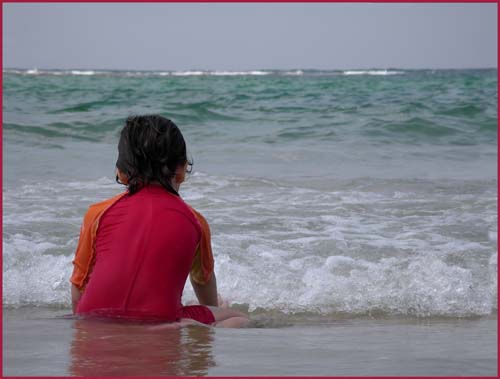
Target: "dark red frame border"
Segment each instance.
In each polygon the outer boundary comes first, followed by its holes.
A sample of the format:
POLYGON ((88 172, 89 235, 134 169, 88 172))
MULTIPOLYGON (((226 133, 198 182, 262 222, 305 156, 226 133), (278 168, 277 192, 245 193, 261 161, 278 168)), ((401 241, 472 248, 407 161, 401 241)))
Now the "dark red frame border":
MULTIPOLYGON (((469 3, 473 4, 486 3, 497 3, 497 43, 498 45, 498 20, 500 17, 500 7, 497 0, 483 0, 479 1, 463 0, 446 1, 444 0, 419 0, 415 1, 407 0, 390 0, 382 1, 374 0, 370 1, 366 0, 346 0, 342 1, 320 0, 305 1, 301 0, 274 0, 270 1, 262 0, 245 1, 239 0, 220 0, 216 1, 202 0, 183 0, 179 1, 161 0, 136 1, 132 0, 104 0, 106 1, 92 0, 77 1, 71 0, 51 0, 47 1, 39 0, 0 0, 2 4, 0 8, 0 20, 2 39, 0 43, 3 47, 3 4, 6 3, 112 3, 469 3)), ((0 122, 0 136, 1 140, 0 149, 0 187, 3 189, 3 116, 0 122)), ((497 212, 500 206, 498 198, 500 191, 500 186, 498 186, 498 179, 500 176, 500 161, 498 158, 498 147, 500 144, 500 136, 497 123, 497 212)), ((3 308, 0 312, 0 321, 2 325, 0 344, 2 351, 2 356, 0 359, 0 377, 3 377, 3 308)), ((3 195, 0 201, 0 227, 2 242, 3 240, 3 195)), ((311 378, 311 376, 295 376, 291 377, 277 376, 268 376, 271 378, 287 378, 300 379, 311 378)), ((0 275, 2 291, 1 295, 3 298, 3 259, 0 262, 0 275)), ((377 378, 418 378, 418 376, 413 376, 389 377, 377 376, 377 378)), ((445 379, 454 377, 441 376, 437 377, 433 376, 426 376, 425 378, 445 379)), ((349 379, 366 378, 361 376, 350 376, 348 377, 335 377, 349 379)), ((0 57, 0 67, 3 71, 3 48, 0 57)), ((258 378, 266 378, 266 376, 252 377, 250 376, 238 377, 243 379, 258 378)), ((2 115, 3 115, 3 96, 0 96, 0 103, 2 115)), ((53 377, 15 377, 18 378, 55 378, 53 377)), ((497 98, 500 87, 498 83, 498 70, 497 73, 497 98)), ((498 61, 500 57, 497 46, 497 71, 498 69, 498 61)), ((3 74, 0 78, 0 85, 3 89, 3 74)), ((236 377, 219 377, 215 376, 214 378, 226 379, 236 377)), ((0 247, 0 252, 3 258, 3 244, 0 247)), ((497 217, 497 229, 500 225, 500 221, 497 217)), ((497 375, 498 373, 498 357, 500 353, 497 357, 497 375)), ((494 376, 490 377, 480 377, 483 378, 497 378, 494 376)), ((497 329, 497 344, 498 342, 498 327, 497 329)), ((498 98, 497 100, 497 110, 498 108, 498 98)), ((497 325, 499 325, 497 316, 497 325)), ((93 378, 102 378, 97 376, 93 378)))

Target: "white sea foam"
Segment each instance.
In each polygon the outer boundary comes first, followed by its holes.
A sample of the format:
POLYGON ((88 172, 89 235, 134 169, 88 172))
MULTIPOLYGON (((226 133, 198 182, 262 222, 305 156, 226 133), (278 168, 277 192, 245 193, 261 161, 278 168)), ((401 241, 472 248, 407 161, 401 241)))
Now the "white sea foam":
POLYGON ((491 241, 497 242, 498 238, 498 231, 496 230, 492 230, 488 231, 488 236, 491 241))
MULTIPOLYGON (((386 189, 392 184, 373 183, 333 185, 329 188, 299 187, 275 181, 251 178, 219 177, 197 173, 191 176, 181 192, 186 201, 203 213, 211 225, 219 290, 230 302, 247 304, 250 309, 277 309, 287 312, 305 311, 322 313, 339 312, 362 314, 378 312, 419 316, 461 316, 489 314, 497 309, 497 242, 490 235, 496 226, 496 199, 483 190, 466 198, 457 189, 458 183, 437 183, 440 191, 435 191, 433 183, 424 183, 407 191, 402 184, 397 192, 386 189)), ((4 190, 4 304, 11 306, 26 304, 58 304, 69 306, 69 277, 81 219, 88 205, 120 192, 121 188, 107 177, 92 181, 27 183, 4 190)), ((188 282, 183 300, 194 300, 194 294, 188 282)))
POLYGON ((17 70, 9 69, 2 71, 6 73, 28 75, 32 75, 36 76, 40 75, 53 76, 60 76, 67 75, 82 76, 105 75, 108 73, 104 71, 84 70, 43 70, 36 68, 25 70, 17 70))
POLYGON ((18 74, 23 74, 24 72, 24 71, 13 69, 5 69, 4 67, 3 72, 3 73, 18 74))
POLYGON ((206 74, 202 71, 175 71, 171 73, 171 75, 176 76, 198 76, 206 74))
POLYGON ((287 71, 283 73, 284 75, 291 76, 299 76, 304 74, 305 73, 301 70, 295 70, 293 71, 287 71))
POLYGON ((76 75, 91 76, 96 74, 96 72, 92 70, 87 70, 83 71, 77 70, 72 70, 69 72, 73 75, 76 75))
POLYGON ((254 75, 258 76, 267 75, 271 74, 271 72, 261 71, 212 71, 207 73, 210 75, 219 76, 237 76, 254 75))
MULTIPOLYGON (((188 70, 166 71, 110 71, 88 70, 79 70, 75 69, 69 70, 40 70, 36 68, 32 69, 26 70, 3 69, 5 73, 32 75, 54 75, 93 76, 97 75, 102 76, 114 76, 141 77, 158 76, 160 77, 171 76, 259 76, 273 75, 294 76, 301 76, 305 74, 303 70, 291 70, 287 71, 277 70, 247 70, 243 71, 221 70, 188 70)), ((404 74, 404 71, 390 70, 347 70, 342 72, 343 75, 395 75, 404 74)))
MULTIPOLYGON (((169 73, 170 75, 177 76, 200 76, 202 75, 213 76, 259 76, 272 74, 272 72, 255 70, 257 71, 174 71, 169 73)), ((162 73, 157 73, 158 75, 162 75, 162 73)))
POLYGON ((397 75, 404 74, 404 72, 402 71, 381 70, 380 70, 347 70, 342 72, 345 75, 393 75, 397 75))
MULTIPOLYGON (((58 76, 62 75, 77 76, 115 76, 138 77, 144 77, 157 76, 161 77, 170 76, 262 76, 274 74, 272 71, 253 70, 245 71, 215 70, 190 70, 168 71, 109 71, 87 70, 39 70, 35 68, 28 70, 3 69, 3 73, 34 75, 54 75, 58 76)), ((283 75, 301 75, 304 73, 300 70, 284 72, 283 75)))

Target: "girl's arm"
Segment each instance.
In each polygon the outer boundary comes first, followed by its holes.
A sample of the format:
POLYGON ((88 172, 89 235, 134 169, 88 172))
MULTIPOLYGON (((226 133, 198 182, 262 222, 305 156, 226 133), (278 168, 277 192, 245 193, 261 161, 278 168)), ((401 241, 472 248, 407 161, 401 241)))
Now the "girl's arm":
POLYGON ((203 305, 214 306, 218 306, 217 286, 215 273, 212 273, 210 280, 204 284, 200 284, 196 282, 190 277, 192 286, 200 304, 203 305))
POLYGON ((71 287, 71 291, 72 305, 72 309, 73 313, 75 313, 77 308, 77 306, 82 294, 78 288, 72 282, 71 287))

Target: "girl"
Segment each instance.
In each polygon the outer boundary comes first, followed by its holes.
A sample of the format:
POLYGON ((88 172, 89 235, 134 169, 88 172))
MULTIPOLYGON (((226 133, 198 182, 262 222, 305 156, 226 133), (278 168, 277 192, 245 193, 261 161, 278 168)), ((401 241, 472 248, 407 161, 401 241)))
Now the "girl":
POLYGON ((74 269, 71 279, 73 312, 79 315, 89 315, 145 321, 168 322, 164 327, 177 327, 191 323, 230 327, 245 326, 249 320, 243 313, 218 306, 216 279, 214 275, 209 226, 203 216, 185 203, 179 195, 178 191, 190 163, 187 158, 185 141, 179 129, 172 121, 157 115, 129 117, 121 132, 118 146, 117 181, 127 186, 127 191, 110 199, 90 206, 84 218, 74 261, 74 269), (181 299, 183 290, 188 274, 200 305, 182 306, 181 299))

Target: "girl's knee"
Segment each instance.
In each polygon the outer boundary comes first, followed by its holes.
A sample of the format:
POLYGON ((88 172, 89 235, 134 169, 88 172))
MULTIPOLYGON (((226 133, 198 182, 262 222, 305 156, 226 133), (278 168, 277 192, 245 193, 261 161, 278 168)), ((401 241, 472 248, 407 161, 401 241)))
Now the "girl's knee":
POLYGON ((248 325, 250 321, 247 317, 233 317, 217 322, 215 324, 216 327, 229 328, 240 328, 244 327, 248 325))
POLYGON ((248 316, 243 313, 239 311, 228 308, 224 308, 209 306, 208 308, 210 309, 214 317, 216 322, 224 321, 225 320, 231 318, 243 318, 248 319, 248 316))

